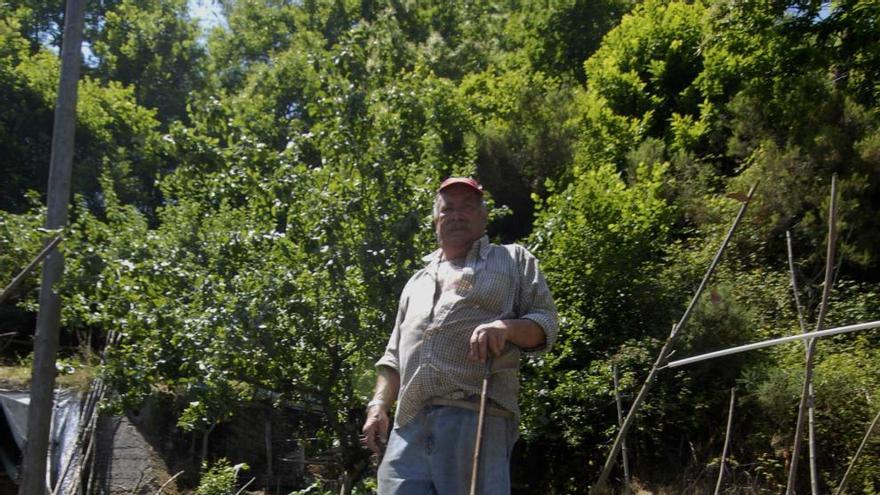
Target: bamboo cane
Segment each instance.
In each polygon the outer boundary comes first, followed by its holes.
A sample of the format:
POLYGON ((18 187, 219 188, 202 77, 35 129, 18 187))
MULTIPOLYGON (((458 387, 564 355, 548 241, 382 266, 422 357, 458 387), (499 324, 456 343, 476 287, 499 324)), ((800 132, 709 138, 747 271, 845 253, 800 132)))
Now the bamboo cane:
POLYGON ((177 478, 184 473, 184 471, 180 471, 171 477, 161 485, 155 494, 156 495, 161 495, 165 487, 171 483, 177 478))
POLYGON ((253 483, 256 479, 255 477, 252 477, 249 481, 242 486, 236 493, 235 495, 241 495, 248 486, 253 483))
POLYGON ((870 436, 880 419, 880 410, 874 418, 865 435, 859 447, 853 457, 834 495, 841 495, 846 485, 849 476, 857 460, 865 446, 870 436))
POLYGON ((50 241, 38 254, 13 280, 0 294, 0 303, 1 303, 14 292, 17 287, 24 279, 58 244, 62 240, 62 236, 60 234, 50 241))
POLYGON ((478 418, 472 464, 472 470, 469 495, 477 495, 477 485, 479 474, 479 466, 483 429, 487 400, 488 385, 491 374, 492 362, 492 357, 487 357, 486 367, 482 383, 478 418))
MULTIPOLYGON (((810 469, 811 489, 812 495, 818 495, 818 472, 816 464, 815 435, 814 393, 812 383, 810 383, 808 393, 808 437, 810 469)), ((807 333, 806 325, 800 300, 795 267, 791 236, 789 231, 786 231, 787 252, 790 271, 792 290, 798 318, 801 333, 807 333)), ((805 357, 808 346, 805 344, 805 357)))
POLYGON ((615 463, 615 458, 619 454, 622 440, 626 435, 634 420, 635 415, 644 400, 658 373, 664 366, 668 357, 679 337, 679 333, 689 319, 690 315, 717 266, 724 251, 738 226, 757 187, 756 183, 750 189, 733 222, 694 295, 678 324, 674 325, 671 333, 664 344, 654 364, 639 393, 631 406, 624 423, 619 430, 611 449, 606 458, 605 464, 597 482, 590 488, 590 495, 597 495, 604 486, 615 463))
POLYGON ((735 387, 731 388, 731 393, 728 418, 723 449, 719 465, 719 472, 715 489, 714 495, 719 495, 721 488, 723 479, 723 475, 730 442, 731 433, 735 402, 735 387))
MULTIPOLYGON (((619 389, 618 370, 617 365, 613 365, 613 379, 615 399, 617 412, 618 424, 619 426, 623 426, 622 405, 619 389)), ((624 495, 630 495, 630 475, 627 449, 625 439, 623 439, 621 443, 621 454, 623 463, 624 475, 624 480, 625 484, 624 489, 624 495)))
MULTIPOLYGON (((796 481, 800 446, 802 439, 804 418, 812 381, 813 365, 813 360, 817 339, 808 340, 803 387, 799 406, 789 474, 786 495, 793 495, 796 481)), ((820 331, 823 325, 833 280, 833 272, 837 233, 836 229, 837 217, 837 181, 835 173, 832 177, 831 188, 831 195, 829 208, 828 231, 825 274, 822 298, 816 324, 816 330, 820 331)))

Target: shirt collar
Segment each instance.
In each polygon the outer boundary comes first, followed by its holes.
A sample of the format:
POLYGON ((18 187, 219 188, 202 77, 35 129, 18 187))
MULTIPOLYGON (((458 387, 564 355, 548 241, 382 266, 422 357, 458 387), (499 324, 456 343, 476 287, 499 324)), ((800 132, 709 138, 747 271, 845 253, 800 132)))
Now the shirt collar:
MULTIPOLYGON (((474 243, 469 251, 468 256, 469 257, 476 251, 481 259, 486 259, 489 253, 491 246, 487 235, 484 235, 474 242, 474 243)), ((429 265, 440 262, 442 250, 438 249, 423 257, 422 260, 429 265)))

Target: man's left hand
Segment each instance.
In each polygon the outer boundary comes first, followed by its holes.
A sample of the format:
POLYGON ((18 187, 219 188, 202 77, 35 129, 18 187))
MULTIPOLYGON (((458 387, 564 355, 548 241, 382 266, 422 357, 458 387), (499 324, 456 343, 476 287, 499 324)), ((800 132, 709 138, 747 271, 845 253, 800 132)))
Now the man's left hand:
POLYGON ((504 320, 496 320, 491 322, 479 325, 474 330, 470 339, 470 346, 468 358, 475 361, 485 362, 490 351, 494 357, 500 355, 508 339, 509 331, 509 327, 504 320))

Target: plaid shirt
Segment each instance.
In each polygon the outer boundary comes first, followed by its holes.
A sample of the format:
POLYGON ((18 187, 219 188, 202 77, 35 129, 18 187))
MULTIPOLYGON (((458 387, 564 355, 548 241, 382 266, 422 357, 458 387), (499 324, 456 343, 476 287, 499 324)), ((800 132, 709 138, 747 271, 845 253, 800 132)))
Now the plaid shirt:
MULTIPOLYGON (((558 333, 557 312, 545 279, 539 268, 536 258, 520 245, 492 245, 484 235, 472 247, 460 272, 460 277, 441 289, 438 279, 442 252, 438 250, 423 259, 428 264, 409 280, 402 293, 395 325, 384 354, 375 366, 387 366, 399 372, 401 382, 395 419, 396 426, 407 424, 434 397, 461 399, 480 394, 485 365, 468 359, 470 337, 476 326, 499 319, 525 318, 536 322, 545 332, 547 342, 539 348, 524 350, 531 353, 545 352, 551 347, 558 333)), ((508 342, 502 354, 494 359, 487 397, 519 417, 518 396, 519 386, 518 371, 521 349, 508 342)))

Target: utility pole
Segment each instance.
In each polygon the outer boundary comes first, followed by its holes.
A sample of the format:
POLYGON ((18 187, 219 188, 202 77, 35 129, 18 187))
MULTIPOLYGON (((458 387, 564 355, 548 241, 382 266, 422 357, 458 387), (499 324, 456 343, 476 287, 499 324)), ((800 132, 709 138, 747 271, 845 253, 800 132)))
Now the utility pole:
MULTIPOLYGON (((44 262, 40 289, 39 306, 34 345, 34 356, 28 413, 27 441, 22 464, 23 472, 18 495, 43 495, 51 491, 47 485, 46 467, 51 420, 54 407, 55 364, 59 339, 60 311, 60 298, 56 291, 56 284, 61 281, 64 269, 63 257, 56 247, 52 249, 44 262)), ((76 116, 77 88, 81 63, 81 50, 85 0, 68 0, 66 6, 65 21, 61 54, 61 71, 54 117, 47 202, 46 228, 52 230, 62 229, 67 225, 76 116)))

